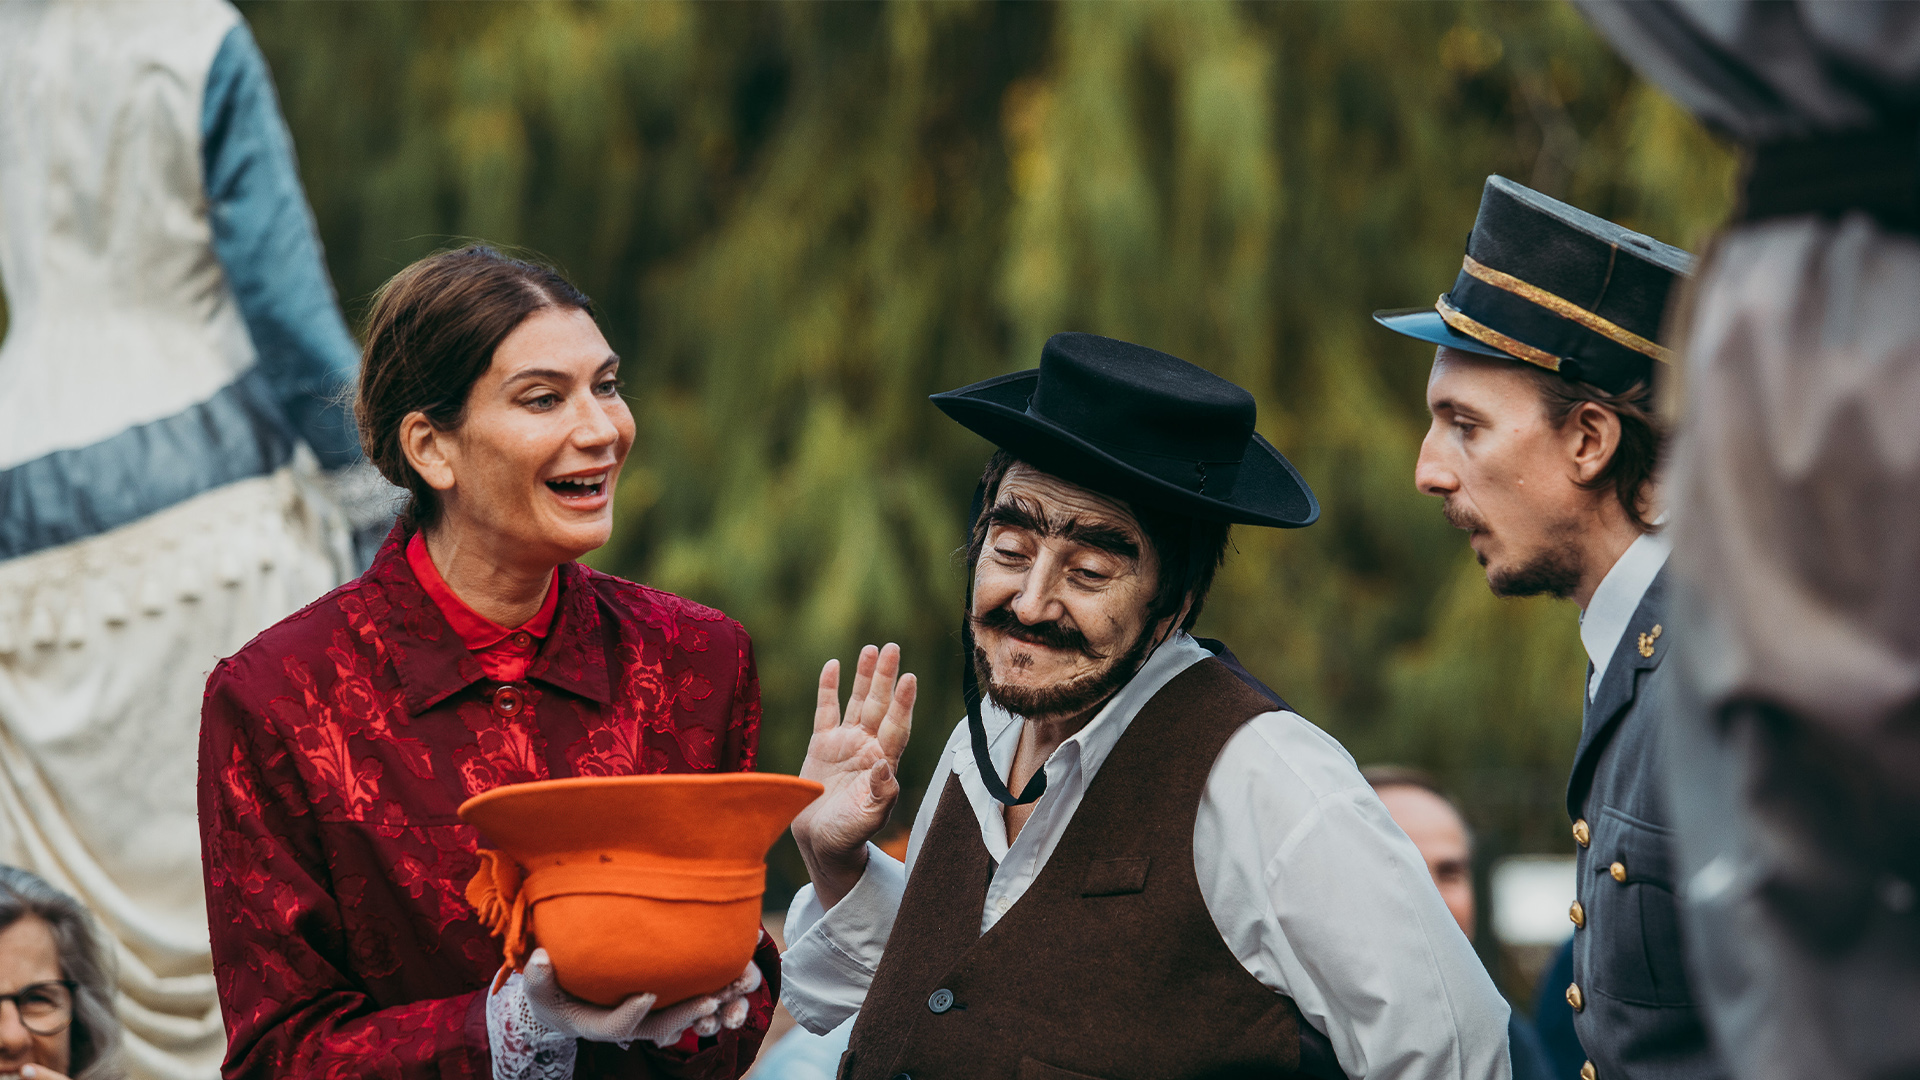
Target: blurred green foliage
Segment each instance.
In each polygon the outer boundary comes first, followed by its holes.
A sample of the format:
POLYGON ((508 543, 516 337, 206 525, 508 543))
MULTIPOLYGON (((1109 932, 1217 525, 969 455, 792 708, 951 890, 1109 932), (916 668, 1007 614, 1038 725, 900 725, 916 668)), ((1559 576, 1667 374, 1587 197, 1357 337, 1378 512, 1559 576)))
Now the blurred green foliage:
POLYGON ((964 579, 952 556, 986 444, 939 416, 925 395, 1035 363, 1047 334, 1074 328, 1140 341, 1209 367, 1257 394, 1261 430, 1296 463, 1324 501, 1321 524, 1294 533, 1241 528, 1202 625, 1359 758, 1428 766, 1453 788, 1493 849, 1562 851, 1567 845, 1561 791, 1578 730, 1584 660, 1570 604, 1492 599, 1466 546, 1411 484, 1430 349, 1374 328, 1372 309, 1428 304, 1453 281, 1486 174, 1497 172, 1696 250, 1730 204, 1733 157, 1628 72, 1569 7, 1556 3, 558 4, 255 4, 244 7, 276 75, 337 284, 356 318, 376 285, 413 258, 468 236, 527 248, 554 260, 595 298, 624 368, 642 434, 619 493, 619 529, 600 566, 725 608, 755 635, 767 709, 764 767, 798 768, 819 664, 869 641, 899 640, 926 683, 905 778, 915 798, 958 711, 956 627, 964 579))

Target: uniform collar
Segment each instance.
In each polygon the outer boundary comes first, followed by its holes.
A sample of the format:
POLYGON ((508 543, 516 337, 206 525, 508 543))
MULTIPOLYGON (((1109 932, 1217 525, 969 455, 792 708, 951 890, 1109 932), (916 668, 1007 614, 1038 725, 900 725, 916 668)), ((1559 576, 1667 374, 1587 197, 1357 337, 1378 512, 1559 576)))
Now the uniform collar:
POLYGON ((1620 644, 1593 698, 1583 710, 1582 729, 1568 788, 1568 807, 1571 818, 1583 817, 1583 808, 1600 756, 1640 694, 1643 680, 1660 666, 1673 641, 1664 624, 1667 572, 1663 569, 1656 573, 1622 632, 1620 644))
POLYGON ((1593 700, 1611 663, 1620 641, 1649 587, 1666 563, 1672 544, 1663 533, 1643 533, 1622 554, 1596 589, 1580 621, 1580 636, 1592 667, 1586 694, 1589 703, 1593 700))
MULTIPOLYGON (((361 581, 363 587, 340 598, 354 632, 390 660, 401 683, 407 710, 415 715, 486 677, 478 662, 410 564, 406 551, 411 532, 396 524, 361 581)), ((601 615, 592 583, 595 573, 573 562, 560 566, 550 598, 553 608, 550 626, 529 669, 528 677, 606 705, 611 703, 607 650, 601 615)))
POLYGON ((452 629, 470 652, 480 652, 499 644, 517 629, 537 638, 543 638, 548 634, 557 608, 559 571, 556 567, 544 600, 534 616, 517 628, 504 627, 480 614, 458 596, 444 580, 431 558, 422 533, 415 533, 407 542, 405 552, 407 561, 421 587, 436 604, 452 629))

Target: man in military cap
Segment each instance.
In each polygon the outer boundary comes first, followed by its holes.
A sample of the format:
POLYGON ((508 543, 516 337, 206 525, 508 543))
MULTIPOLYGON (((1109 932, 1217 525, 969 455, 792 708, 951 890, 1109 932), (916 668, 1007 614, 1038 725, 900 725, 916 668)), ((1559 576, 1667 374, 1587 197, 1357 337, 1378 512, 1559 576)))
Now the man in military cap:
POLYGON ((1197 367, 1150 349, 1083 333, 1049 339, 1038 367, 934 397, 942 411, 999 447, 983 475, 968 544, 972 581, 962 626, 968 654, 967 717, 949 737, 901 864, 870 844, 899 792, 893 770, 906 740, 914 689, 894 647, 863 650, 843 721, 835 661, 823 672, 815 729, 803 772, 828 786, 792 829, 813 878, 789 911, 783 1000, 802 1026, 824 1033, 859 1010, 842 1078, 1294 1077, 1507 1077, 1506 1007, 1428 878, 1423 861, 1343 750, 1240 668, 1223 645, 1190 637, 1233 524, 1299 528, 1315 521, 1319 505, 1296 471, 1256 430, 1252 395, 1197 367))
POLYGON ((1432 420, 1415 472, 1419 490, 1444 499, 1447 520, 1466 532, 1494 593, 1505 596, 1550 595, 1574 600, 1581 609, 1581 638, 1590 659, 1582 729, 1567 801, 1577 855, 1574 980, 1565 990, 1588 1061, 1583 1078, 1720 1076, 1696 1011, 1678 933, 1668 809, 1661 784, 1659 723, 1668 675, 1661 665, 1673 637, 1665 621, 1667 542, 1659 531, 1654 476, 1666 438, 1653 401, 1655 366, 1670 359, 1656 339, 1668 296, 1692 265, 1688 254, 1496 176, 1488 180, 1459 277, 1433 307, 1375 314, 1387 328, 1438 345, 1426 393, 1432 420))

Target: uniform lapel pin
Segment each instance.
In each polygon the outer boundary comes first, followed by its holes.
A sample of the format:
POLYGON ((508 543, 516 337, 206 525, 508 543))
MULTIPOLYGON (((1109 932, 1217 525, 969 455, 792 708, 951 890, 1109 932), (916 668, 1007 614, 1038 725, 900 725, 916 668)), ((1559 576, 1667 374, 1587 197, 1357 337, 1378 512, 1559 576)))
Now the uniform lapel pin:
POLYGON ((1644 658, 1651 658, 1654 653, 1654 642, 1660 638, 1663 632, 1662 624, 1656 624, 1650 632, 1645 632, 1638 635, 1638 652, 1644 658))

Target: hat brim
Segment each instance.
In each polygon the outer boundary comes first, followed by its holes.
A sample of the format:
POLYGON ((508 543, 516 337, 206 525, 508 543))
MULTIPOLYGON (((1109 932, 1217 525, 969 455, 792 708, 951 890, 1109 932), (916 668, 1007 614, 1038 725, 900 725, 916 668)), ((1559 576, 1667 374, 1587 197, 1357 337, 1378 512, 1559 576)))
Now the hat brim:
POLYGON ((710 863, 758 862, 794 817, 822 792, 819 782, 774 773, 716 773, 576 777, 502 785, 465 800, 456 810, 462 820, 477 829, 489 843, 525 864, 559 853, 608 849, 710 863))
POLYGON ((1266 439, 1255 433, 1239 468, 1231 494, 1220 499, 1180 487, 1135 467, 1056 424, 1026 412, 1040 373, 1034 369, 995 378, 931 397, 932 402, 953 420, 1036 468, 1101 493, 1159 509, 1211 521, 1295 529, 1313 524, 1321 513, 1318 501, 1296 469, 1266 439))
POLYGON ((1446 323, 1437 310, 1430 307, 1377 311, 1372 316, 1377 323, 1396 333, 1432 344, 1488 357, 1526 362, 1520 358, 1460 333, 1446 323))

